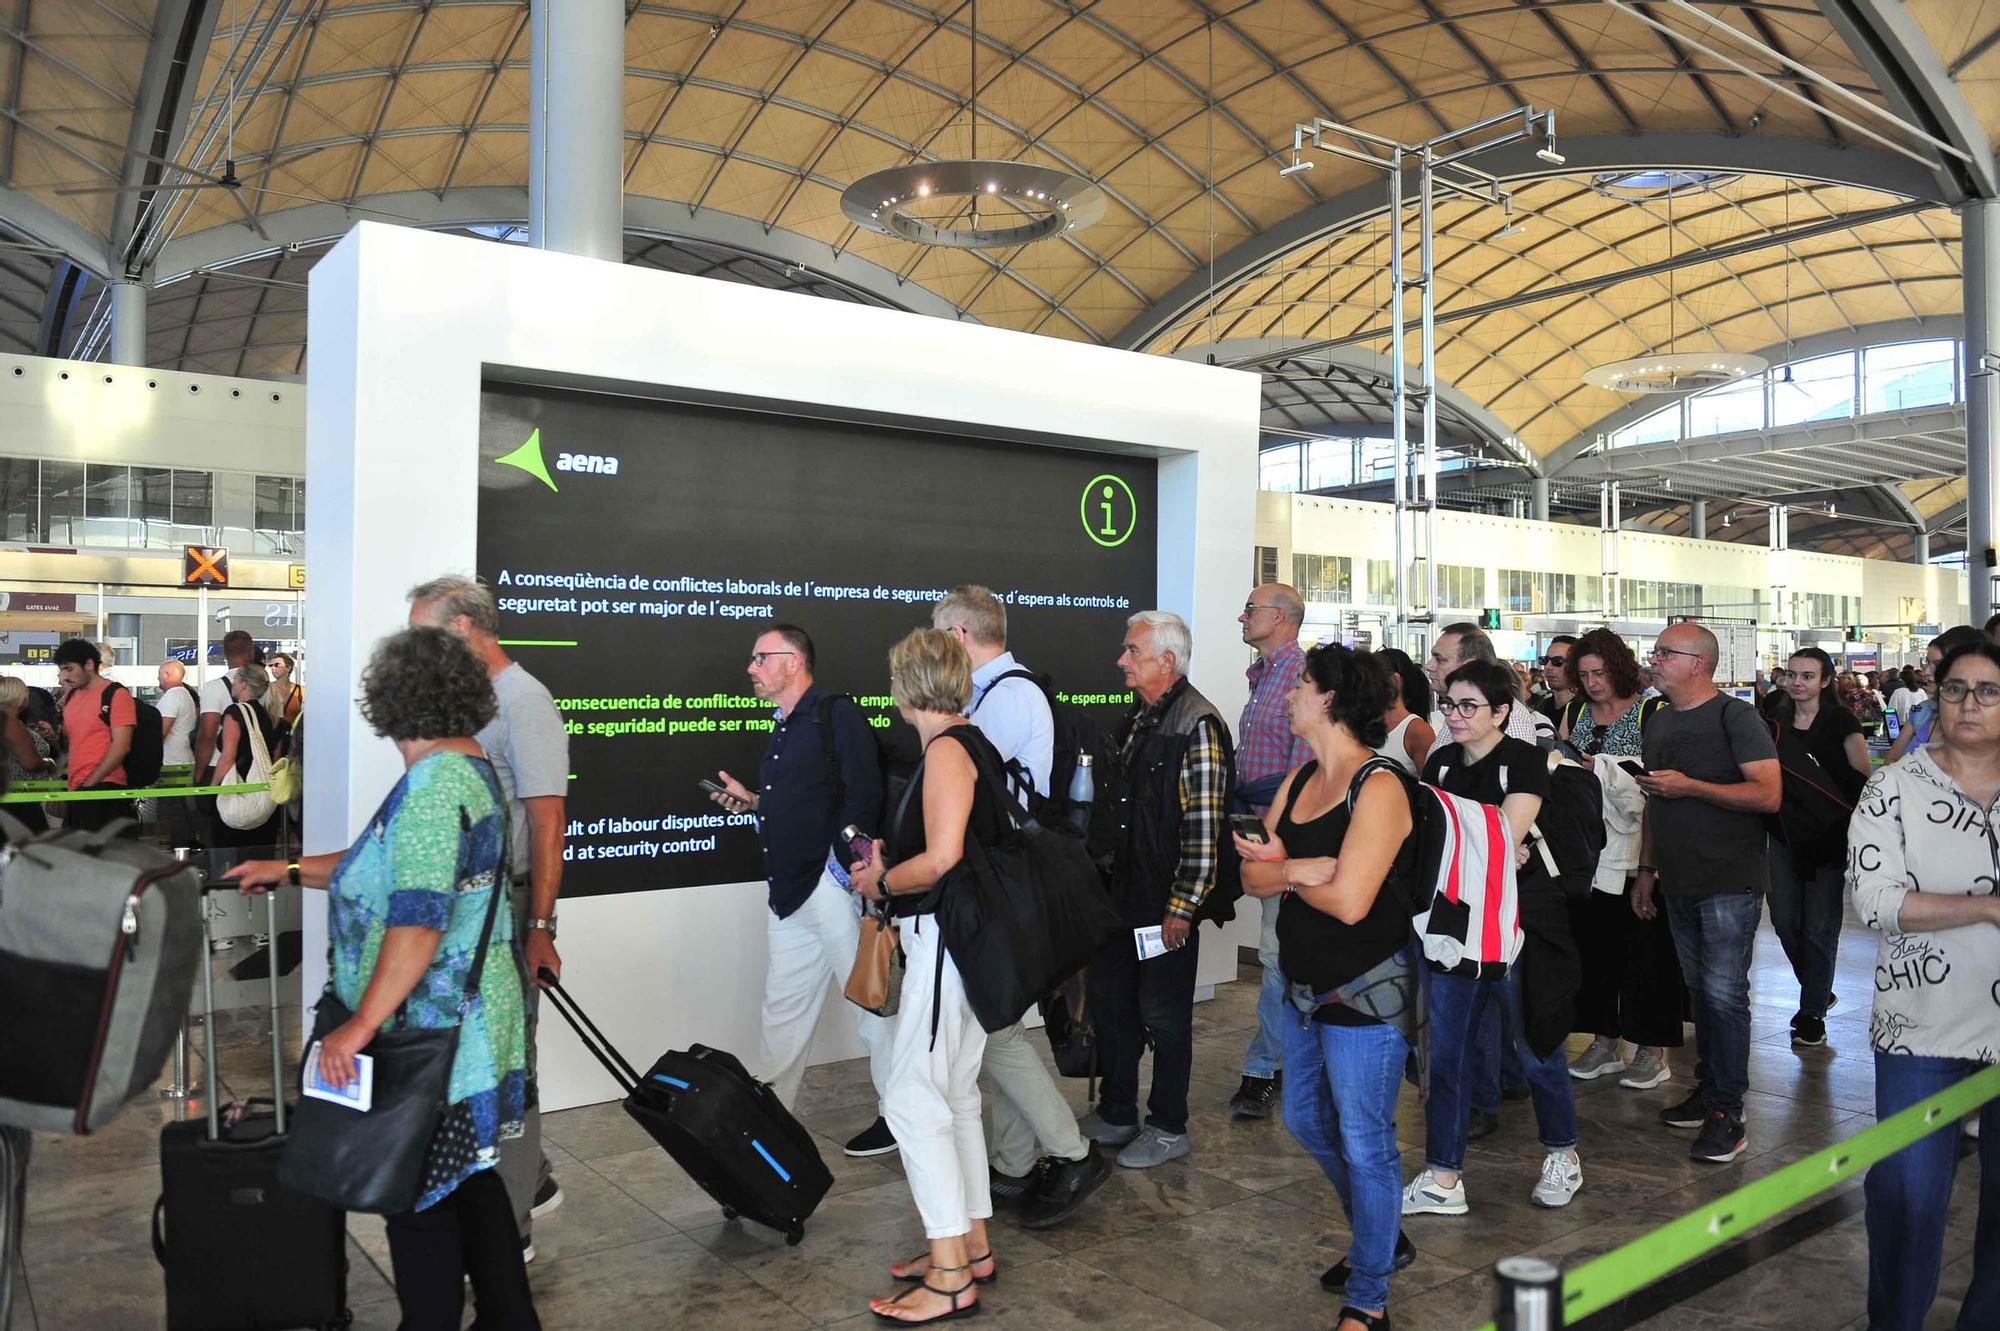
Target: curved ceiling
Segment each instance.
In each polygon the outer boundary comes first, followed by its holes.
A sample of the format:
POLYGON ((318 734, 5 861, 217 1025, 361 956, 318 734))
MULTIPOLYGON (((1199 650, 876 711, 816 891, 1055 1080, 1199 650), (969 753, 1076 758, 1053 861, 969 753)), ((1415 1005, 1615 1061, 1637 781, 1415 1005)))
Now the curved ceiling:
MULTIPOLYGON (((744 224, 821 272, 867 264, 938 310, 1044 335, 1110 342, 1226 255, 1258 247, 1375 179, 1369 168, 1323 156, 1313 171, 1280 178, 1295 122, 1321 115, 1410 141, 1523 105, 1556 109, 1562 136, 1712 135, 1764 170, 1664 204, 1604 198, 1576 173, 1521 184, 1529 234, 1503 241, 1490 210, 1444 207, 1440 315, 1591 277, 1601 289, 1445 324, 1440 366, 1469 399, 1540 454, 1562 445, 1617 403, 1577 382, 1583 364, 1711 336, 1730 349, 1847 326, 1958 310, 1955 219, 1942 209, 1883 216, 1902 197, 1862 187, 1888 157, 1839 120, 1858 113, 1833 90, 1726 41, 1666 3, 1649 7, 1671 35, 1594 0, 979 0, 627 0, 624 162, 627 199, 744 224), (923 248, 851 228, 837 204, 846 183, 884 166, 974 153, 1088 174, 1111 198, 1102 222, 1057 241, 994 253, 923 248), (1812 218, 1835 228, 1659 278, 1617 279, 1623 268, 1757 238, 1812 218), (1845 184, 1782 182, 1802 146, 1852 162, 1845 184), (1749 73, 1698 49, 1727 50, 1749 73)), ((296 373, 303 335, 291 287, 312 251, 270 254, 285 217, 326 202, 396 211, 388 196, 445 200, 524 185, 527 174, 528 4, 520 0, 28 0, 0 37, 0 220, 100 271, 122 260, 142 271, 168 247, 226 235, 233 255, 266 250, 227 280, 207 273, 155 292, 151 347, 164 366, 296 373), (60 190, 188 180, 127 156, 124 143, 214 174, 231 152, 248 189, 61 194, 60 190)), ((1158 351, 1251 337, 1352 339, 1374 352, 1385 307, 1381 224, 1363 219, 1336 233, 1294 237, 1147 342, 1158 351)), ((1714 20, 1787 55, 1851 95, 1881 102, 1866 66, 1811 0, 1707 5, 1714 20)), ((1983 120, 2000 121, 1978 81, 1998 73, 1991 0, 1920 0, 1911 11, 1953 60, 1983 120)), ((61 257, 0 250, 0 339, 47 338, 61 257)), ((87 314, 93 293, 71 278, 70 299, 87 314)), ((63 320, 73 347, 87 318, 63 320)))

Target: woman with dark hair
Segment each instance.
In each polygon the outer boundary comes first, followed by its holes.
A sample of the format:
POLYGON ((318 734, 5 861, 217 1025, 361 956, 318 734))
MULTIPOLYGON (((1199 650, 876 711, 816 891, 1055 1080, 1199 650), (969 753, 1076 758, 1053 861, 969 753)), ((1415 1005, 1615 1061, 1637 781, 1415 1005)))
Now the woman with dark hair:
POLYGON ((481 1327, 504 1331, 539 1331, 512 1206, 496 1169, 501 1138, 519 1138, 532 1092, 526 1070, 522 966, 510 910, 503 909, 509 888, 507 805, 497 776, 474 738, 498 707, 486 670, 459 638, 442 629, 416 626, 379 644, 362 680, 361 712, 379 734, 395 742, 406 771, 346 853, 243 863, 224 876, 250 892, 286 883, 326 889, 332 971, 328 988, 353 1017, 325 1034, 320 1046, 320 1075, 337 1089, 356 1078, 356 1061, 382 1029, 459 1027, 447 1108, 428 1146, 420 1198, 412 1209, 386 1218, 402 1331, 459 1331, 469 1276, 481 1327), (487 954, 472 981, 484 929, 487 954))
POLYGON ((1394 761, 1412 776, 1417 775, 1436 738, 1435 731, 1427 719, 1432 711, 1431 685, 1420 667, 1402 650, 1390 647, 1378 649, 1374 654, 1388 670, 1394 692, 1392 702, 1383 717, 1385 736, 1373 751, 1394 761))
POLYGON ((1623 638, 1606 627, 1586 633, 1571 650, 1568 672, 1578 697, 1564 713, 1562 737, 1581 752, 1603 790, 1607 840, 1588 897, 1572 906, 1571 919, 1582 968, 1576 1025, 1594 1035, 1591 1044, 1570 1062, 1570 1076, 1583 1081, 1624 1072, 1619 1085, 1635 1090, 1652 1089, 1671 1077, 1665 1049, 1682 1046, 1685 983, 1664 913, 1643 919, 1631 907, 1630 886, 1638 865, 1640 834, 1646 796, 1633 779, 1642 768, 1642 735, 1649 719, 1668 705, 1664 698, 1642 698, 1638 661, 1623 638), (1636 1046, 1629 1066, 1621 1054, 1621 1038, 1636 1046))
POLYGON ((1825 1044, 1825 1015, 1830 999, 1843 912, 1842 889, 1848 816, 1872 770, 1866 743, 1856 716, 1839 702, 1832 658, 1820 648, 1803 647, 1790 656, 1787 704, 1772 723, 1782 770, 1784 801, 1779 814, 1769 820, 1769 917, 1800 984, 1800 1005, 1791 1022, 1791 1042, 1797 1046, 1814 1047, 1825 1044))
POLYGON ((1409 846, 1413 822, 1408 790, 1397 766, 1379 755, 1394 687, 1385 662, 1336 644, 1315 646, 1289 699, 1292 731, 1309 743, 1314 757, 1287 776, 1265 816, 1266 842, 1236 838, 1245 893, 1261 898, 1283 895, 1278 921, 1280 961, 1294 1011, 1285 1025, 1284 1122, 1335 1187, 1353 1236, 1347 1256, 1320 1277, 1324 1287, 1345 1292, 1335 1331, 1387 1331, 1389 1277, 1415 1259, 1415 1248, 1400 1232, 1395 1107, 1406 1061, 1415 1044, 1418 978, 1408 952, 1414 872, 1409 846))
MULTIPOLYGON (((1940 714, 1933 743, 1873 775, 1851 820, 1848 886, 1861 922, 1881 933, 1871 1026, 1877 1120, 1884 1120, 1983 1070, 2000 1055, 2000 1013, 1990 993, 2000 960, 2000 897, 1992 893, 1992 846, 2000 816, 2000 649, 1982 639, 1949 654, 1937 671, 1940 714)), ((1920 1331, 1936 1295, 1960 1149, 1957 1119, 1942 1116, 1931 1133, 1870 1168, 1864 1185, 1868 1242, 1868 1324, 1872 1331, 1920 1331)), ((1970 1282, 1956 1318, 1959 1331, 2000 1327, 2000 1100, 1987 1100, 1979 1112, 1980 1180, 1970 1282)))
POLYGON ((1939 710, 1935 695, 1936 682, 1945 658, 1956 651, 1984 640, 1980 630, 1966 623, 1949 629, 1931 640, 1925 650, 1925 670, 1921 672, 1907 666, 1903 668, 1904 675, 1915 682, 1910 686, 1918 692, 1907 708, 1897 705, 1897 711, 1906 711, 1902 724, 1901 733, 1884 758, 1885 765, 1898 762, 1910 752, 1930 742, 1932 728, 1939 710))
POLYGON ((1504 732, 1509 712, 1517 704, 1511 670, 1502 664, 1474 661, 1449 674, 1440 704, 1452 739, 1425 764, 1424 779, 1451 794, 1500 808, 1517 863, 1522 949, 1504 979, 1463 977, 1432 963, 1428 992, 1432 1076, 1427 1114, 1426 1163, 1404 1191, 1403 1214, 1464 1214, 1468 1208, 1463 1177, 1477 1032, 1489 1003, 1506 1003, 1512 1021, 1503 1024, 1516 1043, 1529 1086, 1546 1155, 1530 1201, 1544 1207, 1566 1206, 1582 1185, 1575 1106, 1563 1044, 1573 1023, 1578 966, 1561 885, 1527 854, 1526 838, 1552 785, 1543 751, 1504 732))

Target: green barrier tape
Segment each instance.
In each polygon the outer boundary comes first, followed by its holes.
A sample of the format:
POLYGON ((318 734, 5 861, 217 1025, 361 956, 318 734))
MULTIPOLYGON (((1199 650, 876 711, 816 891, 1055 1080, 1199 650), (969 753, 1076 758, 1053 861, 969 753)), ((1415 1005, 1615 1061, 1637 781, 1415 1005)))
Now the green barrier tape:
POLYGON ((40 793, 28 791, 0 796, 0 804, 33 803, 61 803, 100 800, 129 800, 260 792, 268 789, 267 783, 249 783, 236 785, 215 785, 199 787, 149 787, 132 790, 114 789, 69 791, 65 789, 54 793, 40 793))
MULTIPOLYGON (((1943 1126, 1952 1128, 1973 1110, 2000 1095, 2000 1065, 1992 1066, 1840 1143, 1820 1151, 1563 1274, 1564 1323, 1570 1325, 1629 1296, 1710 1251, 1744 1235, 1762 1223, 1862 1173, 1866 1169, 1943 1126)), ((1479 1331, 1496 1331, 1490 1321, 1479 1331)))

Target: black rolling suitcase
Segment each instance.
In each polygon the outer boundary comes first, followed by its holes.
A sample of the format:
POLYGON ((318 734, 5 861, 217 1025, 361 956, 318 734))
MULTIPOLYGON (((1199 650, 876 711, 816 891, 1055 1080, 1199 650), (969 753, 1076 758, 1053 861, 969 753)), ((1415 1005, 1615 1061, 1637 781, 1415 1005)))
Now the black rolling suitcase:
POLYGON ((752 1078, 733 1055, 697 1044, 684 1051, 667 1051, 642 1078, 557 984, 545 992, 585 1045, 626 1092, 624 1108, 732 1219, 742 1216, 784 1233, 790 1245, 802 1241, 806 1222, 830 1188, 833 1180, 812 1137, 785 1108, 769 1086, 752 1078))
MULTIPOLYGON (((153 1216, 153 1247, 165 1273, 167 1331, 278 1331, 282 1328, 340 1328, 351 1322, 346 1306, 345 1213, 279 1186, 278 1168, 286 1142, 287 1107, 283 1104, 282 1037, 276 968, 269 972, 274 1098, 269 1112, 248 1112, 236 1124, 222 1124, 218 1098, 210 950, 205 946, 201 966, 205 1013, 206 1119, 167 1125, 161 1135, 162 1192, 153 1216)), ((274 904, 267 894, 272 938, 276 936, 274 904)), ((202 911, 204 943, 209 942, 207 901, 202 911)))

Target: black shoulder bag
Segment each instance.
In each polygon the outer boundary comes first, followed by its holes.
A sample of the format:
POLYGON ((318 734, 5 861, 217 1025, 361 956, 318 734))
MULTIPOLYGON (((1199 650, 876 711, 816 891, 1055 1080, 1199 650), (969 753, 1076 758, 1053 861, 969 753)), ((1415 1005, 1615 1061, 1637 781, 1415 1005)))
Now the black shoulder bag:
MULTIPOLYGON (((478 992, 498 905, 506 890, 504 835, 500 873, 496 874, 478 946, 460 998, 460 1024, 440 1029, 380 1029, 363 1052, 374 1059, 372 1106, 366 1113, 314 1098, 301 1097, 293 1116, 292 1133, 279 1166, 279 1181, 289 1189, 349 1211, 387 1215, 407 1211, 419 1200, 428 1150, 444 1114, 464 1016, 478 992)), ((330 980, 316 1007, 312 1039, 316 1044, 354 1015, 337 999, 330 980)), ((469 830, 469 818, 461 807, 461 830, 469 830)))

